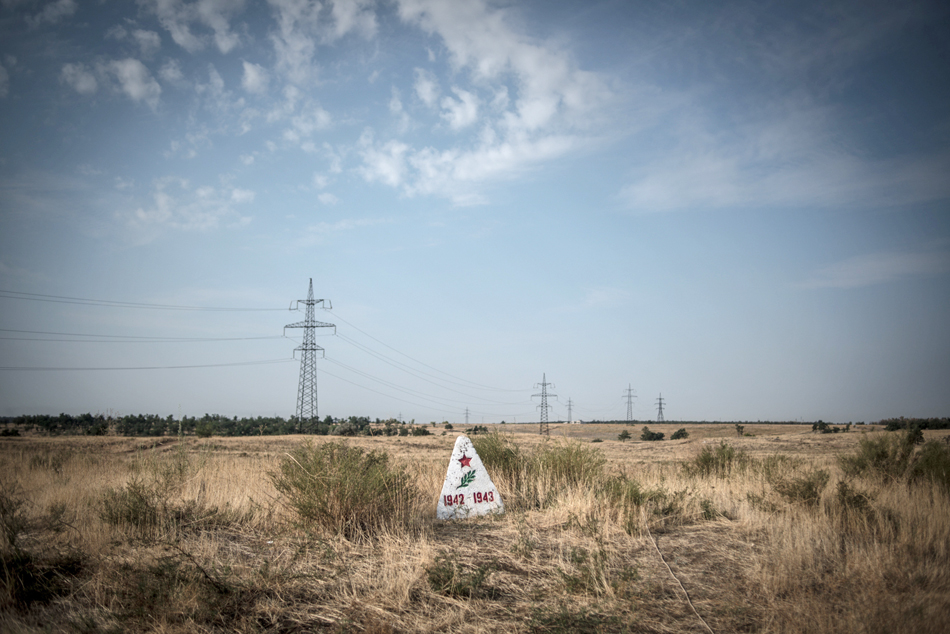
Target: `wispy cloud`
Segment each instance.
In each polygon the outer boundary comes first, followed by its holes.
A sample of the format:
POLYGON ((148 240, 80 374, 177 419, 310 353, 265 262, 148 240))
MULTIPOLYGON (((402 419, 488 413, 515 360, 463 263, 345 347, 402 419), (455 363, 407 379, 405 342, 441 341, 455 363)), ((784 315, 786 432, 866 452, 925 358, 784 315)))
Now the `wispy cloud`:
POLYGON ((194 188, 186 179, 164 178, 156 181, 151 194, 152 204, 117 212, 117 216, 129 227, 143 236, 153 236, 155 231, 169 229, 191 231, 205 231, 227 226, 244 225, 251 219, 239 212, 237 207, 253 202, 255 195, 253 191, 239 188, 202 186, 194 188))
POLYGON ((464 1, 405 0, 399 3, 399 16, 407 23, 439 37, 444 44, 457 77, 446 96, 432 70, 414 68, 414 92, 419 101, 438 115, 436 126, 446 126, 460 135, 445 147, 434 144, 421 147, 399 138, 376 138, 375 134, 364 134, 359 143, 363 164, 358 171, 366 180, 380 182, 402 190, 405 195, 433 195, 445 197, 460 205, 484 203, 483 185, 494 180, 512 178, 537 165, 580 148, 602 131, 599 114, 615 96, 601 76, 578 67, 568 49, 556 43, 544 42, 513 26, 508 10, 496 8, 480 0, 464 1), (467 75, 470 84, 461 83, 467 75))
POLYGON ((809 279, 798 286, 808 289, 833 288, 845 289, 858 288, 916 278, 937 276, 950 272, 950 252, 944 251, 934 252, 883 252, 852 257, 819 270, 809 279))

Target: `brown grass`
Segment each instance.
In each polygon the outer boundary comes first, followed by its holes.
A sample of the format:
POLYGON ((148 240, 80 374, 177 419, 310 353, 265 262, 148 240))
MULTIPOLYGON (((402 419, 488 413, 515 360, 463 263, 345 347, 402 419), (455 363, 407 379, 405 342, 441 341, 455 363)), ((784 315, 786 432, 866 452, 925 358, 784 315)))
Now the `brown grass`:
MULTIPOLYGON (((623 507, 595 486, 561 488, 550 505, 539 509, 511 505, 506 515, 445 523, 434 520, 436 502, 457 431, 425 437, 361 437, 346 440, 351 445, 388 451, 393 463, 406 468, 426 497, 411 529, 390 528, 369 539, 347 540, 337 533, 301 524, 268 477, 288 451, 304 443, 338 439, 291 437, 185 439, 71 438, 8 438, 0 440, 0 520, 18 526, 15 545, 4 541, 0 589, 0 632, 304 632, 707 632, 685 599, 681 585, 713 632, 944 632, 950 620, 950 497, 936 486, 856 479, 845 481, 835 457, 856 450, 860 432, 813 435, 809 426, 745 425, 754 436, 738 438, 732 425, 688 425, 688 440, 619 443, 619 425, 558 425, 551 435, 597 448, 607 460, 604 480, 624 473, 643 493, 639 505, 623 507), (682 467, 704 448, 724 441, 745 453, 749 464, 725 477, 699 477, 682 467), (133 482, 149 492, 157 519, 151 522, 108 521, 103 500, 127 500, 133 482), (816 504, 795 498, 796 483, 819 469, 829 474, 816 504)), ((527 455, 543 442, 533 426, 499 426, 527 455)), ((494 481, 508 502, 514 485, 497 474, 494 481)), ((649 425, 669 437, 682 424, 649 425)), ((929 440, 947 433, 925 432, 929 440)))

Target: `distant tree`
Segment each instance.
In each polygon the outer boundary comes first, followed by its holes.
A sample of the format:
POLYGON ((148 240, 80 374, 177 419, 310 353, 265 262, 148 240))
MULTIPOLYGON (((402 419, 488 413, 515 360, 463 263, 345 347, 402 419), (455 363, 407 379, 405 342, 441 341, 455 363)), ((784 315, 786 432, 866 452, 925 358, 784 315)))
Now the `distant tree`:
POLYGON ((627 439, 631 438, 631 435, 628 430, 624 429, 619 435, 618 433, 618 438, 621 442, 625 442, 627 439))
POLYGON ((650 431, 648 427, 644 426, 642 429, 641 440, 648 441, 658 441, 663 440, 665 434, 662 432, 654 432, 650 431))
POLYGON ((742 437, 743 435, 744 430, 744 426, 737 423, 735 425, 736 432, 738 437, 742 437))
POLYGON ((689 435, 685 428, 681 428, 673 433, 670 438, 671 440, 684 439, 688 438, 689 435))

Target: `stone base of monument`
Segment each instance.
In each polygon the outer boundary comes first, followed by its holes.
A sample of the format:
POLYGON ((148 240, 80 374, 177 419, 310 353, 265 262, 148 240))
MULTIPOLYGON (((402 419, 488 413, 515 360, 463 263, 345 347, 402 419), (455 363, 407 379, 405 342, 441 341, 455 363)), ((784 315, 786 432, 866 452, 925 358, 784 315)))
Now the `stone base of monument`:
POLYGON ((465 436, 458 436, 449 463, 445 479, 437 506, 437 518, 442 520, 459 519, 469 517, 503 513, 504 507, 501 497, 485 468, 470 439, 465 436))

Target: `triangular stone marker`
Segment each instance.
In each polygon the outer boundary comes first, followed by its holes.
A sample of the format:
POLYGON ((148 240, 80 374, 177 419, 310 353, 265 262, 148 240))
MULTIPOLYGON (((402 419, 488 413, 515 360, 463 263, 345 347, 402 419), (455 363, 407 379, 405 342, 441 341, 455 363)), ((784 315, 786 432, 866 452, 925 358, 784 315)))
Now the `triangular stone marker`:
POLYGON ((456 441, 449 464, 437 508, 437 518, 444 520, 486 515, 492 513, 504 513, 504 506, 500 495, 488 474, 470 439, 465 436, 459 436, 456 441))

